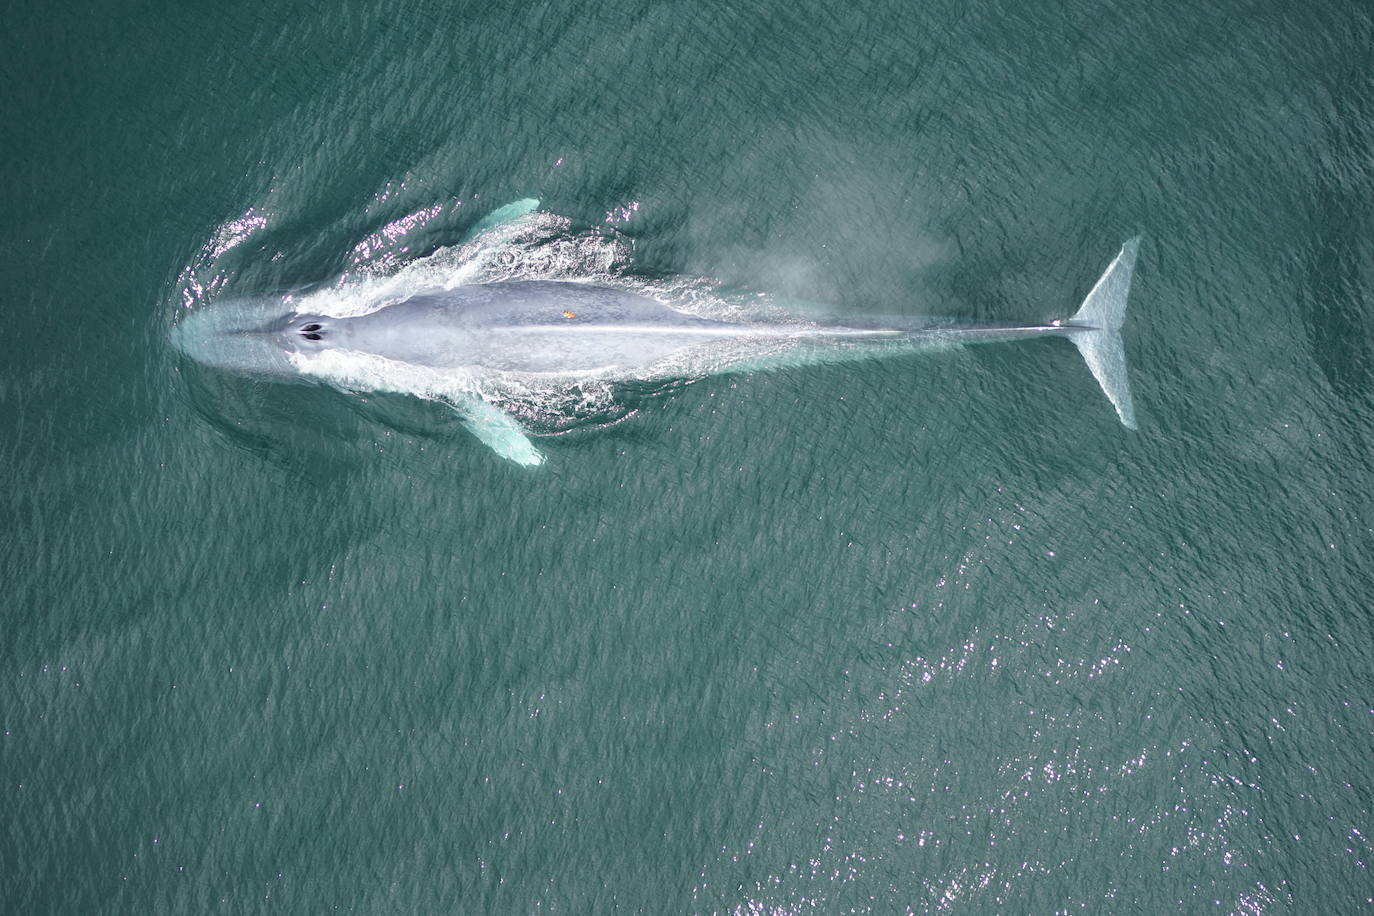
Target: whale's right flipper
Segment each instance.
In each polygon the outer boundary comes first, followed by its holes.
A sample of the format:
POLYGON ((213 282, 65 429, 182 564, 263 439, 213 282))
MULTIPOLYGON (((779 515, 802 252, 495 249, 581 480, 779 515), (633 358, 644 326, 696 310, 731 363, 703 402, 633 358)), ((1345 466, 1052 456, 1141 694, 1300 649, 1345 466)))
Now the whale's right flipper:
POLYGON ((1115 408, 1123 425, 1130 429, 1137 427, 1129 384, 1121 332, 1140 238, 1136 237, 1128 240, 1089 293, 1076 314, 1070 320, 1069 327, 1079 326, 1082 330, 1070 330, 1069 338, 1077 347, 1100 386, 1115 408))
POLYGON ((540 201, 534 198, 526 198, 511 203, 498 208, 485 216, 468 232, 466 238, 472 239, 492 230, 515 222, 538 209, 540 201))
POLYGON ((523 466, 537 466, 543 463, 545 457, 533 445, 524 431, 514 419, 478 396, 474 395, 452 405, 460 415, 467 429, 500 456, 523 466))

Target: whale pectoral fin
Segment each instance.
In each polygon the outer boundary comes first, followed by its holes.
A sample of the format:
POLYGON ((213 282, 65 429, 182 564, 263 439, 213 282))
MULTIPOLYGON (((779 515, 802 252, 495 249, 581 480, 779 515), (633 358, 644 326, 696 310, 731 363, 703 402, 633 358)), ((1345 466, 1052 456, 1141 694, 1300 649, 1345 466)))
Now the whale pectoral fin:
POLYGON ((527 198, 510 203, 495 210, 485 216, 468 232, 467 239, 474 238, 501 226, 514 222, 535 211, 539 205, 539 199, 527 198))
POLYGON ((543 463, 544 457, 533 445, 524 431, 514 419, 486 401, 474 396, 452 406, 461 417, 466 428, 501 457, 524 466, 537 466, 543 463))

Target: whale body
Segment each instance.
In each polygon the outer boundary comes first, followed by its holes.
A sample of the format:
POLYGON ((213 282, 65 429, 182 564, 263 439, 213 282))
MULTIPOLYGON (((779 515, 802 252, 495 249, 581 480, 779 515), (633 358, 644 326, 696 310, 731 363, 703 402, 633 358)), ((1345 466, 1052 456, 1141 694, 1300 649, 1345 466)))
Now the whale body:
POLYGON ((545 459, 516 420, 486 398, 493 380, 516 379, 554 386, 705 375, 898 354, 932 347, 1056 336, 1076 345, 1126 428, 1136 427, 1120 333, 1139 240, 1127 241, 1074 315, 1048 324, 966 323, 935 319, 905 319, 878 328, 796 321, 766 322, 730 321, 689 314, 648 296, 603 285, 563 280, 511 280, 424 291, 352 318, 293 312, 280 301, 218 305, 186 315, 173 331, 175 346, 196 361, 223 369, 285 379, 315 380, 342 388, 434 393, 437 389, 477 437, 503 457, 523 465, 538 465, 545 459), (445 379, 440 386, 415 379, 445 379))

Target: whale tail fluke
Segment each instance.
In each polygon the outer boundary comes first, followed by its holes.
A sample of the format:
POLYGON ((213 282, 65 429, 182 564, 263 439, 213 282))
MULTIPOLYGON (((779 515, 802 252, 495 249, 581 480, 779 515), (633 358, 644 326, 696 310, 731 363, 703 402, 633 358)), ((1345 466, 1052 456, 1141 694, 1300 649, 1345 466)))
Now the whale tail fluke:
POLYGON ((1137 428, 1128 377, 1121 331, 1140 239, 1136 237, 1127 241, 1091 290, 1069 323, 1069 339, 1075 344, 1101 388, 1116 410, 1123 425, 1130 429, 1137 428))

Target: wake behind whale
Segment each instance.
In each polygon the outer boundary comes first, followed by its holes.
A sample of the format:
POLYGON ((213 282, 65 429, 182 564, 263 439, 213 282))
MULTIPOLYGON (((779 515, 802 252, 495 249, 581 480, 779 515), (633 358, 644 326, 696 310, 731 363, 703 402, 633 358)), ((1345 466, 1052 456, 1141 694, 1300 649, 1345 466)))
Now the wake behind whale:
MULTIPOLYGON (((447 402, 471 432, 502 457, 523 465, 539 465, 545 459, 517 420, 497 404, 520 400, 522 393, 757 370, 896 355, 931 348, 1052 336, 1068 338, 1079 350, 1125 427, 1136 427, 1120 334, 1139 240, 1127 241, 1072 318, 1047 324, 972 323, 933 319, 891 321, 878 328, 819 323, 788 316, 700 315, 638 291, 580 278, 482 280, 482 276, 446 276, 442 285, 389 288, 384 282, 362 297, 322 296, 219 303, 187 313, 172 331, 175 346, 197 362, 235 372, 287 380, 314 381, 345 390, 399 392, 447 402)), ((534 214, 536 200, 503 207, 479 226, 477 250, 494 251, 534 214)))

